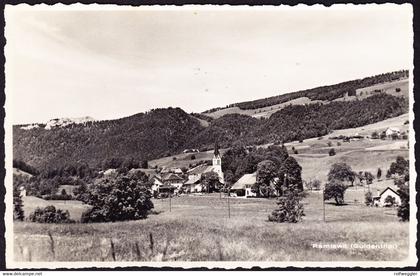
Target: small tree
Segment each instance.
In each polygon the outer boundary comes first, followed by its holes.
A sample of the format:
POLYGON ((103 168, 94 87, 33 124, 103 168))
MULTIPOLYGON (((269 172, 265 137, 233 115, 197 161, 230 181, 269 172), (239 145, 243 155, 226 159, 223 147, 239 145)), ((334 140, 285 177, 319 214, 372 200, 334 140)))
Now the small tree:
POLYGON ((365 181, 366 179, 366 184, 368 185, 372 184, 374 178, 373 174, 367 171, 365 171, 364 175, 365 181))
POLYGON ((377 176, 378 182, 380 180, 382 175, 382 171, 381 168, 378 168, 377 172, 377 176))
POLYGON ((24 218, 23 203, 21 195, 17 185, 14 185, 13 188, 13 202, 14 206, 13 219, 23 221, 24 218))
POLYGON ((191 155, 190 159, 193 160, 197 159, 195 158, 197 157, 193 154, 194 155, 191 155))
POLYGON ((320 190, 321 185, 321 181, 317 179, 316 179, 312 181, 312 186, 314 190, 320 190))
POLYGON ((324 200, 328 200, 332 198, 334 198, 336 205, 343 205, 344 203, 344 196, 345 192, 348 187, 343 183, 342 182, 337 180, 338 179, 333 179, 326 184, 324 191, 324 200))
POLYGON ((371 192, 369 190, 366 194, 365 192, 365 202, 366 206, 373 206, 373 197, 371 192))
POLYGON ((375 131, 371 134, 371 138, 374 139, 378 139, 379 138, 379 134, 375 131))
POLYGON ((301 221, 304 214, 304 208, 302 203, 300 202, 303 196, 302 192, 296 186, 292 186, 285 189, 283 195, 279 198, 277 203, 278 207, 273 211, 271 215, 269 215, 268 220, 271 221, 281 223, 285 222, 294 223, 301 221))
POLYGON ((410 210, 409 199, 409 185, 407 184, 403 184, 402 186, 401 184, 397 192, 400 196, 401 202, 400 206, 398 208, 397 215, 400 219, 402 221, 409 221, 410 210))
POLYGON ((332 146, 332 142, 330 141, 329 140, 327 144, 329 148, 330 147, 332 146))
POLYGON ((333 156, 336 155, 335 149, 333 148, 332 147, 329 151, 329 156, 333 156))

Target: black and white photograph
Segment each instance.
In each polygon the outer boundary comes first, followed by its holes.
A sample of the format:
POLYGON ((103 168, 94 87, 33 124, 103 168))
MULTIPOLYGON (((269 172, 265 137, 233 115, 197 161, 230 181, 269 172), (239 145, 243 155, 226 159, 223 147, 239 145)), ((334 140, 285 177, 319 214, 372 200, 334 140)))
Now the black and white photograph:
POLYGON ((353 267, 372 268, 415 266, 417 234, 413 113, 413 10, 410 4, 398 4, 263 6, 194 5, 177 6, 71 5, 19 5, 5 6, 5 70, 6 254, 6 268, 174 267, 179 268, 353 267))

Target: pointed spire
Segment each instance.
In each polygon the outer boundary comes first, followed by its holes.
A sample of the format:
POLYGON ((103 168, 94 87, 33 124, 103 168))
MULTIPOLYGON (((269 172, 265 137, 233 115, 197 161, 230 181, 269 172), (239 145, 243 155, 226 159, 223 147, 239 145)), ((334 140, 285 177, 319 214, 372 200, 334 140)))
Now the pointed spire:
POLYGON ((217 142, 216 141, 214 148, 214 156, 220 156, 219 147, 217 142))

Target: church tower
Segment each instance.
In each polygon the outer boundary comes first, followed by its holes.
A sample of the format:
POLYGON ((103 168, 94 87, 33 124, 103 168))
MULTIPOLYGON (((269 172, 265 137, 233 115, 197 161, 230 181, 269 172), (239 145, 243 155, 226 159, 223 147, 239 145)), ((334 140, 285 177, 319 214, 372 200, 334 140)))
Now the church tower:
POLYGON ((213 171, 219 175, 219 181, 220 183, 224 183, 224 176, 222 171, 221 160, 221 156, 217 142, 215 144, 214 150, 214 154, 212 162, 212 171, 213 171))

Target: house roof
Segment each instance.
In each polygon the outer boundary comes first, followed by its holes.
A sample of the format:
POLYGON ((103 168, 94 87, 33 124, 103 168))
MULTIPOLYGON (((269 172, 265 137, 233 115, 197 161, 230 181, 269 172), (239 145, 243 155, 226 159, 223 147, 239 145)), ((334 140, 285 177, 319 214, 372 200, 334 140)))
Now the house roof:
POLYGON ((395 194, 398 196, 400 195, 396 192, 396 191, 389 187, 388 187, 382 191, 379 195, 380 198, 382 195, 383 194, 388 190, 390 190, 395 194))
POLYGON ((186 173, 191 174, 202 174, 206 172, 208 172, 208 170, 212 168, 212 166, 203 164, 202 164, 200 165, 199 165, 187 171, 189 172, 186 173))
POLYGON ((201 176, 197 175, 191 175, 187 178, 189 179, 183 184, 194 184, 200 180, 201 178, 201 176))
POLYGON ((256 173, 251 173, 253 174, 246 174, 241 177, 231 188, 231 190, 238 190, 245 189, 245 185, 250 184, 252 185, 256 183, 256 173))
POLYGON ((163 177, 164 182, 165 181, 172 180, 178 180, 182 181, 184 179, 176 174, 172 173, 169 174, 163 177))

